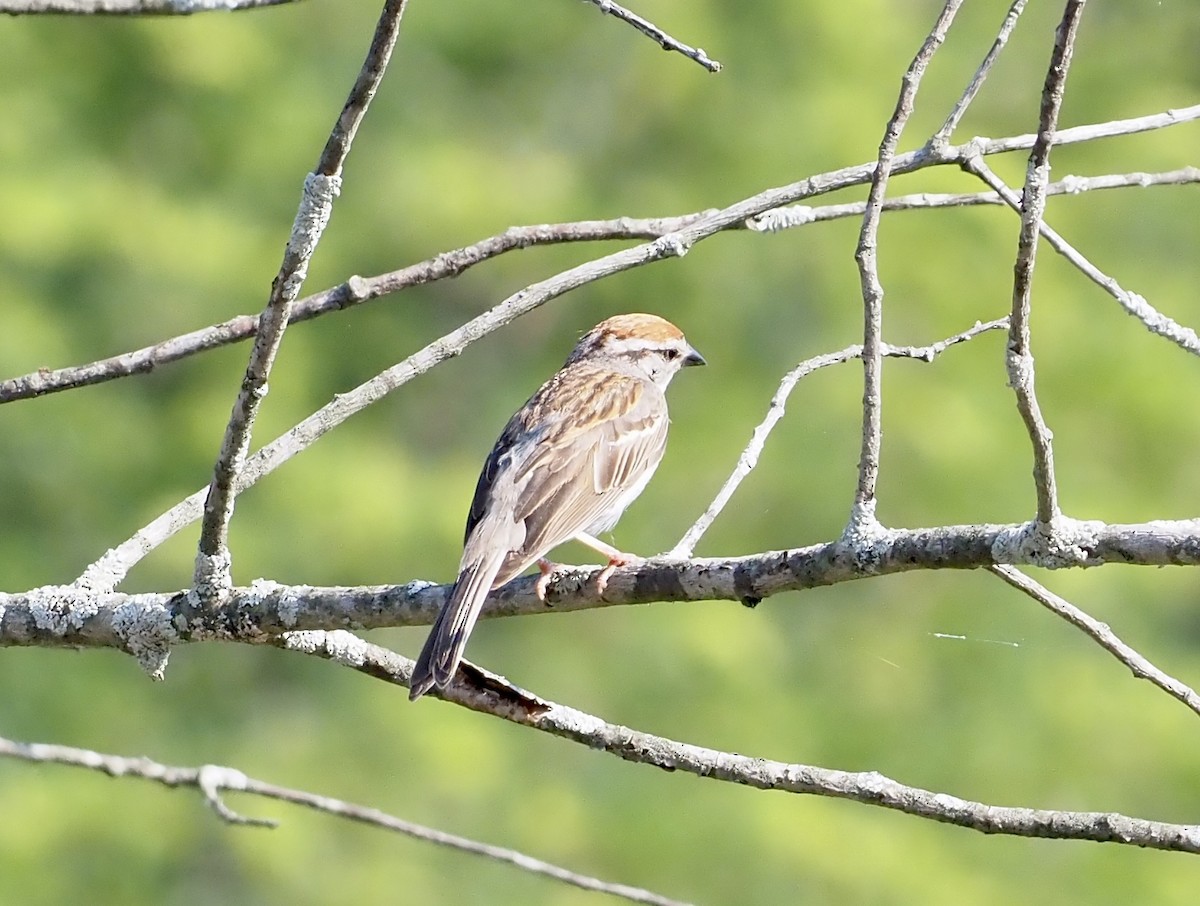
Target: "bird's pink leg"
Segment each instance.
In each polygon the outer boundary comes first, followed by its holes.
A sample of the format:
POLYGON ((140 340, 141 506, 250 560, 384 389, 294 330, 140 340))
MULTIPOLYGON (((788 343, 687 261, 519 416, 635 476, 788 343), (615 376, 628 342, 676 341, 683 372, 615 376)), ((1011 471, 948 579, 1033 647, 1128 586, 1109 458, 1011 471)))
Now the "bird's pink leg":
POLYGON ((634 555, 622 552, 610 545, 586 533, 579 533, 573 538, 607 557, 609 562, 597 577, 597 592, 603 595, 610 577, 617 567, 628 565, 643 559, 634 555))
POLYGON ((541 574, 535 586, 535 593, 538 599, 542 601, 546 601, 546 593, 550 582, 558 565, 545 558, 538 558, 537 565, 541 574))

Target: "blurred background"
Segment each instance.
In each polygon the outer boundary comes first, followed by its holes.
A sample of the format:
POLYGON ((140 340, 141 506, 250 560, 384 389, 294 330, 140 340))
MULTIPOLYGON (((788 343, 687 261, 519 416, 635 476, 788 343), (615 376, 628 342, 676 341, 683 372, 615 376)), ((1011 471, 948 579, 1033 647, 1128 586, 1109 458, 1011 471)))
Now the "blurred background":
MULTIPOLYGON (((226 763, 265 780, 336 796, 597 875, 702 903, 1194 903, 1200 860, 1115 846, 989 837, 850 803, 767 793, 650 769, 387 687, 315 659, 247 647, 207 645, 179 648, 161 685, 116 652, 0 650, 0 734, 186 764, 226 763)), ((349 157, 343 193, 311 268, 306 292, 399 267, 519 224, 691 212, 874 157, 904 71, 941 7, 931 0, 865 0, 845 4, 644 0, 635 9, 726 65, 716 76, 577 1, 412 3, 389 74, 349 157)), ((909 574, 771 598, 751 612, 732 602, 651 606, 483 623, 468 655, 535 692, 622 724, 713 748, 849 770, 877 770, 906 783, 996 804, 1121 812, 1176 822, 1200 822, 1200 727, 1186 709, 1130 674, 1078 633, 986 573, 909 574)), ((318 1, 255 12, 139 21, 15 18, 0 24, 0 379, 108 356, 263 307, 308 173, 359 69, 379 4, 318 1)), ((364 584, 452 579, 477 468, 508 416, 562 360, 581 331, 614 312, 650 310, 676 321, 711 363, 674 384, 672 442, 657 478, 615 531, 615 544, 645 554, 669 548, 712 498, 790 366, 860 339, 861 305, 853 253, 859 223, 848 220, 767 236, 735 231, 701 243, 687 256, 597 282, 518 320, 353 419, 239 499, 232 537, 237 582, 364 584)), ((230 797, 234 809, 283 820, 277 831, 224 826, 195 795, 69 769, 0 761, 0 901, 15 903, 600 903, 600 898, 491 863, 275 803, 230 797)), ((131 379, 0 407, 0 589, 68 582, 109 547, 206 482, 249 349, 244 343, 131 379)), ((1063 506, 1070 515, 1121 522, 1197 515, 1200 364, 1147 331, 1043 245, 1035 279, 1034 338, 1041 403, 1054 433, 1063 506)), ((930 364, 888 363, 879 518, 893 526, 1027 520, 1034 509, 1029 448, 1003 375, 1003 336, 990 333, 930 364)), ((256 445, 523 286, 619 245, 516 252, 463 274, 289 330, 255 434, 256 445)), ((850 511, 858 452, 861 370, 849 364, 805 379, 756 470, 697 550, 712 557, 804 545, 837 537, 850 511)), ((1007 209, 977 208, 887 215, 879 237, 888 342, 927 343, 1008 311, 1018 220, 1007 209)), ((1093 4, 1082 22, 1062 125, 1141 116, 1200 99, 1200 4, 1165 0, 1152 4, 1093 4)), ((1104 270, 1184 324, 1200 325, 1197 189, 1187 185, 1051 198, 1047 219, 1104 270)), ((1116 567, 1039 576, 1186 682, 1200 679, 1196 572, 1116 567)), ((1060 4, 1032 4, 956 138, 1032 132, 1060 4)), ((1007 3, 967 4, 928 73, 901 150, 915 148, 940 125, 991 42, 1007 3)), ((1198 165, 1199 125, 1055 150, 1054 178, 1198 165)), ((175 590, 190 581, 194 528, 139 565, 125 590, 175 590)), ((978 190, 969 176, 947 168, 892 180, 891 193, 978 190)), ((413 656, 425 629, 373 633, 372 639, 413 656)), ((1013 185, 1024 175, 1022 154, 989 161, 1013 185)))

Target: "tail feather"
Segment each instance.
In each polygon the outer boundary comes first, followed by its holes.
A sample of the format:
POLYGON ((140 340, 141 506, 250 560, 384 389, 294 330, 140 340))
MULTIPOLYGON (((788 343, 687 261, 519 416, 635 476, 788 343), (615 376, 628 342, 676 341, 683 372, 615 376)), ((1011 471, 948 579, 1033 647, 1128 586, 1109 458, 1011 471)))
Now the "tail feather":
POLYGON ((465 567, 460 573, 447 601, 439 612, 414 668, 410 685, 410 700, 415 700, 435 686, 443 689, 451 681, 462 658, 467 641, 502 563, 503 557, 494 557, 465 567))

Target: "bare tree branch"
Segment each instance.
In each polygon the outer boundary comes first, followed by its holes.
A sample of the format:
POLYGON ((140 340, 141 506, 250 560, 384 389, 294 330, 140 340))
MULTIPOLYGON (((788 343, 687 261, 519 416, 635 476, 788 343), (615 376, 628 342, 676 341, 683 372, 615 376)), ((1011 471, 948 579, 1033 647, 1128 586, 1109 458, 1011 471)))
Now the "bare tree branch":
POLYGON ((1034 457, 1034 478, 1037 497, 1037 517, 1040 524, 1051 525, 1060 514, 1053 457, 1052 435, 1042 415, 1035 391, 1035 376, 1029 323, 1032 303, 1032 280, 1038 240, 1046 202, 1045 187, 1049 181, 1049 154, 1053 145, 1077 28, 1086 0, 1067 0, 1063 18, 1059 26, 1043 90, 1038 133, 1029 157, 1021 205, 1021 224, 1014 273, 1012 312, 1006 362, 1009 382, 1016 396, 1017 406, 1031 441, 1034 457))
POLYGON ((1014 566, 1001 565, 988 568, 989 570, 1086 634, 1130 669, 1134 676, 1150 682, 1184 704, 1196 714, 1200 715, 1200 697, 1191 687, 1161 670, 1133 648, 1125 643, 1105 624, 1095 619, 1079 608, 1052 592, 1014 566))
MULTIPOLYGON (((1062 518, 1054 536, 1038 531, 1039 523, 962 525, 888 530, 879 534, 745 556, 680 560, 656 557, 614 570, 601 598, 595 582, 601 567, 562 568, 549 585, 545 601, 537 596, 535 575, 519 579, 493 592, 484 607, 483 617, 566 612, 619 605, 679 601, 730 600, 751 606, 780 593, 917 570, 976 569, 1006 564, 1062 568, 1120 564, 1149 566, 1200 565, 1200 519, 1116 525, 1062 518)), ((135 655, 146 669, 162 666, 171 647, 184 642, 219 641, 265 643, 289 631, 346 628, 370 629, 429 624, 443 604, 450 587, 417 580, 398 586, 333 587, 287 586, 265 581, 232 590, 224 601, 205 606, 186 593, 99 593, 70 586, 45 587, 20 593, 0 593, 0 646, 111 647, 135 655)))
MULTIPOLYGON (((875 772, 848 772, 801 764, 793 764, 710 749, 608 723, 596 716, 533 695, 510 684, 503 678, 466 663, 449 688, 432 690, 431 696, 613 754, 627 761, 761 789, 848 799, 990 834, 1117 843, 1173 851, 1200 853, 1200 826, 1171 824, 1112 813, 1079 812, 996 806, 909 786, 875 772)), ((330 660, 371 677, 407 688, 414 661, 343 632, 294 634, 281 643, 282 647, 330 660)))
POLYGON ((289 321, 292 307, 307 275, 308 265, 331 215, 333 203, 340 191, 342 168, 356 133, 379 86, 399 34, 400 23, 408 0, 386 0, 363 66, 323 150, 316 169, 305 178, 303 195, 278 273, 273 282, 267 305, 258 319, 252 351, 215 464, 205 503, 193 581, 197 593, 205 600, 218 597, 231 587, 231 557, 227 546, 229 524, 233 514, 240 474, 245 464, 257 411, 266 393, 269 374, 289 321))
POLYGON ((0 0, 0 14, 19 15, 51 14, 98 15, 187 15, 215 11, 237 11, 285 4, 297 0, 0 0))
POLYGON ((937 20, 905 74, 894 111, 887 124, 872 177, 855 256, 859 271, 864 310, 864 337, 861 357, 864 377, 862 435, 858 479, 848 532, 871 532, 876 530, 876 492, 882 436, 882 330, 884 289, 879 278, 877 260, 877 241, 883 203, 900 136, 912 112, 916 94, 929 61, 944 40, 962 0, 946 0, 937 20))
POLYGON ((588 0, 602 12, 627 23, 660 45, 664 50, 677 52, 691 59, 711 72, 718 72, 723 68, 720 63, 709 58, 703 49, 690 47, 674 38, 652 23, 611 0, 588 0))
MULTIPOLYGON (((87 568, 75 584, 0 595, 0 646, 107 647, 127 652, 161 679, 170 650, 179 643, 221 640, 266 645, 323 658, 398 686, 410 683, 413 661, 341 630, 429 623, 450 589, 418 580, 404 586, 317 588, 261 581, 244 590, 231 588, 228 530, 236 495, 352 415, 516 318, 580 286, 644 264, 685 255, 694 244, 728 229, 765 231, 852 215, 863 219, 856 255, 864 305, 863 344, 803 361, 782 378, 765 415, 714 501, 668 555, 615 570, 601 598, 595 582, 598 566, 557 572, 543 601, 532 577, 515 581, 491 594, 484 616, 558 612, 650 601, 732 600, 750 606, 777 593, 920 569, 988 569, 1085 632, 1132 670, 1200 714, 1200 695, 1125 644, 1106 626, 1021 573, 1013 564, 1060 568, 1116 563, 1200 565, 1200 519, 1114 525, 1063 517, 1058 503, 1050 432, 1038 408, 1029 322, 1038 237, 1047 241, 1151 329, 1200 355, 1200 339, 1106 276, 1044 223, 1048 195, 1132 183, 1137 174, 1048 183, 1051 146, 1161 128, 1200 117, 1200 105, 1149 117, 1057 130, 1064 86, 1084 0, 1067 0, 1043 91, 1038 130, 1034 135, 948 144, 1021 16, 1026 0, 1013 0, 991 48, 939 131, 915 153, 896 153, 926 67, 944 39, 962 0, 948 0, 905 76, 876 160, 761 192, 720 209, 654 221, 599 222, 519 228, 381 277, 351 280, 305 301, 296 299, 339 189, 342 164, 392 51, 406 0, 387 0, 367 61, 311 175, 266 310, 101 362, 25 376, 0 385, 0 403, 131 374, 252 335, 256 340, 208 490, 193 494, 87 568), (1037 518, 1027 523, 888 530, 874 519, 881 441, 882 359, 889 356, 931 360, 951 345, 1006 326, 1009 333, 1007 372, 1034 451, 1037 518), (596 238, 648 240, 536 282, 329 404, 250 456, 252 426, 283 332, 290 323, 459 272, 515 247, 596 238), (813 370, 856 358, 863 359, 864 387, 859 475, 851 519, 841 537, 829 543, 735 558, 684 560, 754 467, 797 382, 813 370), (893 347, 882 339, 883 290, 876 260, 879 224, 884 211, 1000 202, 1012 206, 1021 217, 1011 314, 923 347, 893 347), (172 594, 113 594, 130 569, 176 531, 203 517, 193 589, 172 594), (977 194, 886 197, 890 175, 949 164, 963 166, 995 190, 977 194), (983 155, 1031 148, 1022 199, 990 171, 983 155), (865 182, 871 190, 863 203, 796 208, 778 207, 865 182)), ((874 772, 847 772, 717 751, 631 729, 531 694, 466 662, 452 685, 434 694, 450 702, 637 762, 759 788, 845 798, 987 833, 1111 842, 1200 854, 1200 828, 1115 814, 996 806, 909 786, 874 772)), ((232 823, 274 825, 233 811, 222 798, 228 789, 266 795, 503 861, 580 887, 652 903, 675 902, 644 890, 601 882, 517 853, 414 825, 368 808, 263 783, 225 767, 175 768, 149 761, 0 739, 0 756, 63 764, 197 788, 221 819, 232 823)), ((0 0, 0 14, 70 6, 74 12, 146 12, 163 1, 0 0)), ((611 0, 588 1, 715 73, 722 66, 611 0)), ((172 12, 263 5, 286 0, 167 0, 172 12)), ((1177 180, 1196 182, 1199 171, 1185 167, 1177 180)))
MULTIPOLYGON (((1097 190, 1191 184, 1200 182, 1200 168, 1184 167, 1175 170, 1155 173, 1136 172, 1095 176, 1091 177, 1070 175, 1046 187, 1046 195, 1076 195, 1097 190)), ((865 211, 865 201, 817 206, 799 205, 778 208, 749 219, 746 228, 756 232, 775 232, 848 217, 861 216, 865 211)), ((921 193, 885 198, 882 208, 884 212, 905 211, 986 205, 1007 205, 1019 211, 1020 198, 997 179, 1000 188, 994 191, 974 193, 921 193)), ((4 384, 0 384, 0 402, 4 401, 4 384)), ((1052 233, 1043 223, 1043 235, 1049 237, 1052 233)), ((969 160, 983 163, 977 155, 969 160)), ((963 161, 964 168, 970 169, 967 161, 963 161)), ((1056 250, 1063 251, 1053 241, 1056 250)))
MULTIPOLYGON (((289 325, 361 304, 400 290, 459 275, 472 267, 506 252, 544 245, 612 239, 654 239, 694 222, 712 211, 678 217, 592 221, 512 227, 472 245, 444 252, 416 264, 373 277, 352 276, 342 284, 296 301, 292 309, 289 325)), ((254 337, 258 322, 258 315, 243 315, 127 353, 86 364, 53 370, 43 369, 0 383, 0 404, 152 371, 158 367, 195 354, 254 337)))
MULTIPOLYGON (((566 292, 610 275, 666 258, 683 256, 693 244, 769 209, 866 181, 874 171, 875 164, 865 164, 815 176, 789 186, 768 190, 711 213, 652 242, 604 256, 565 271, 515 293, 491 309, 351 391, 338 397, 248 458, 235 491, 241 492, 350 416, 450 356, 458 354, 472 342, 566 292)), ((76 587, 103 590, 114 588, 139 560, 197 517, 203 496, 194 494, 151 522, 86 569, 74 583, 76 587)), ((893 173, 928 165, 930 160, 958 161, 965 152, 952 146, 939 150, 925 149, 895 158, 893 173)), ((1163 121, 1163 114, 1126 121, 1121 128, 1137 131, 1163 121)), ((1175 111, 1165 116, 1176 123, 1200 115, 1200 105, 1185 112, 1175 111)), ((1112 130, 1112 123, 1077 131, 1075 138, 1112 130)), ((997 145, 1007 147, 1017 140, 1008 138, 997 145)), ((987 145, 971 144, 972 153, 987 145)))
MULTIPOLYGON (((400 269, 372 277, 355 276, 336 286, 299 300, 293 305, 289 325, 352 307, 404 289, 459 275, 477 264, 510 251, 551 244, 624 239, 656 239, 713 213, 715 209, 691 214, 662 218, 624 218, 511 227, 499 234, 400 269)), ((0 404, 149 372, 167 364, 254 336, 258 315, 243 315, 142 348, 82 365, 36 371, 0 382, 0 404)), ((1200 183, 1200 168, 1186 167, 1161 173, 1137 172, 1086 177, 1073 175, 1047 186, 1047 195, 1073 195, 1100 190, 1200 183)), ((865 201, 816 206, 799 205, 776 208, 729 227, 771 232, 849 217, 861 217, 865 210, 865 201)), ((1009 204, 1019 210, 1019 197, 1005 187, 1000 191, 973 193, 921 193, 885 198, 883 212, 918 210, 964 206, 1009 204)), ((1071 261, 1073 250, 1043 224, 1043 235, 1071 261)), ((1110 290, 1105 277, 1085 260, 1088 275, 1110 290)), ((1123 297, 1141 299, 1123 291, 1123 297)))
POLYGON ((320 795, 267 783, 247 776, 237 769, 215 765, 183 767, 165 765, 146 758, 131 758, 61 745, 19 742, 0 737, 0 756, 34 763, 67 765, 105 773, 113 777, 131 777, 158 783, 168 788, 194 788, 202 793, 207 804, 226 822, 275 828, 279 824, 275 820, 243 817, 233 811, 223 802, 222 791, 234 791, 290 803, 323 813, 383 829, 459 851, 481 856, 584 889, 659 906, 684 906, 679 902, 640 888, 607 882, 563 868, 514 850, 483 843, 404 820, 375 809, 320 795))
MULTIPOLYGON (((771 400, 766 417, 755 429, 749 442, 740 455, 734 469, 709 506, 666 556, 675 560, 690 557, 700 539, 727 504, 743 480, 755 468, 769 435, 785 413, 787 399, 798 382, 812 372, 828 366, 845 362, 861 356, 863 347, 855 344, 840 351, 810 358, 799 364, 785 375, 771 400)), ((910 358, 930 363, 942 352, 954 345, 971 340, 983 332, 1007 328, 1007 318, 984 323, 977 323, 971 328, 953 336, 924 347, 882 345, 881 354, 886 357, 910 358)))
POLYGON ((942 143, 947 142, 982 86, 1000 53, 1006 45, 1009 38, 1028 0, 1015 0, 1010 7, 993 43, 963 94, 950 113, 942 126, 932 138, 931 143, 942 143))
MULTIPOLYGON (((1099 269, 1042 219, 1039 223, 1039 230, 1053 248, 1086 276, 1113 296, 1127 313, 1136 318, 1153 333, 1166 338, 1193 355, 1200 355, 1200 336, 1192 329, 1180 324, 1151 306, 1144 297, 1124 289, 1116 280, 1099 269)), ((964 169, 974 174, 994 189, 996 195, 1018 213, 1021 209, 1021 198, 1000 179, 983 160, 976 156, 963 161, 964 169)), ((1196 168, 1185 168, 1180 174, 1196 168)))

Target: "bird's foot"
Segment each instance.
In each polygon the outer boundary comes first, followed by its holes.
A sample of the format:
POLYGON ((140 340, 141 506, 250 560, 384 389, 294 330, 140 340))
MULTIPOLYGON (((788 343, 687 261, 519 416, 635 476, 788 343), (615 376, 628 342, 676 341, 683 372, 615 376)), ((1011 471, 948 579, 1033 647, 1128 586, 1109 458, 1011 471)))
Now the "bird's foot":
POLYGON ((610 577, 617 567, 624 566, 639 562, 644 558, 623 552, 608 544, 586 533, 580 533, 575 536, 576 540, 590 547, 608 558, 608 563, 597 577, 597 590, 599 594, 603 595, 610 577))
POLYGON ((535 586, 535 593, 538 599, 548 604, 546 596, 549 584, 553 580, 555 572, 559 570, 559 565, 545 558, 540 558, 537 562, 537 566, 541 574, 535 586))
POLYGON ((617 552, 616 556, 610 555, 608 563, 600 572, 596 580, 597 590, 600 595, 604 595, 609 579, 616 568, 631 565, 641 562, 643 558, 634 555, 617 552))

